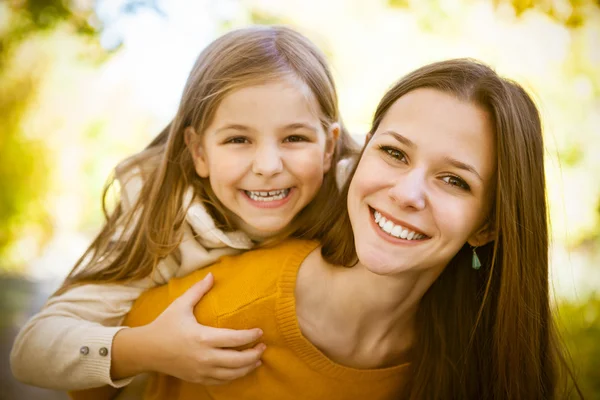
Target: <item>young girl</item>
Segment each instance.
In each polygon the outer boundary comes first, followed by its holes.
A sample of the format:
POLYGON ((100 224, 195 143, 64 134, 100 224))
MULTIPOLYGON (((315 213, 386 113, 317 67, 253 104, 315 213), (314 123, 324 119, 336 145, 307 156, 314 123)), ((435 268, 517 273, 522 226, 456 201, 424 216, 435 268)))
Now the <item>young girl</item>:
POLYGON ((240 379, 221 386, 207 386, 160 375, 154 377, 147 393, 147 399, 249 399, 337 399, 568 399, 561 383, 561 349, 555 338, 549 298, 548 265, 548 237, 542 132, 539 115, 534 103, 520 86, 499 76, 488 67, 469 60, 452 60, 425 66, 407 76, 390 89, 379 104, 367 142, 350 182, 344 189, 345 207, 333 203, 322 211, 328 217, 313 231, 322 242, 290 240, 273 247, 224 258, 212 266, 144 293, 135 303, 125 322, 131 327, 133 352, 154 352, 164 338, 155 334, 175 324, 185 325, 199 323, 238 329, 262 326, 267 349, 262 356, 263 366, 240 379), (194 314, 175 321, 165 309, 194 305, 214 281, 218 284, 199 302, 194 314))
MULTIPOLYGON (((337 195, 336 162, 353 154, 352 140, 340 126, 335 87, 324 57, 308 39, 290 29, 278 27, 255 27, 231 32, 214 41, 200 55, 188 79, 177 114, 168 128, 144 151, 120 164, 114 173, 121 186, 120 201, 100 233, 69 275, 62 287, 18 334, 11 355, 12 371, 16 378, 28 384, 64 390, 75 390, 109 384, 116 387, 127 385, 131 379, 114 381, 111 374, 138 362, 136 358, 126 361, 118 352, 123 326, 119 326, 136 298, 145 290, 215 262, 219 257, 250 249, 257 244, 293 235, 300 236, 312 230, 323 204, 337 195)), ((158 371, 178 377, 208 384, 236 378, 255 368, 264 348, 259 344, 243 352, 228 349, 254 342, 262 335, 258 328, 236 331, 197 327, 197 342, 183 351, 177 346, 184 341, 177 328, 170 331, 171 347, 162 346, 163 351, 152 363, 158 371)))

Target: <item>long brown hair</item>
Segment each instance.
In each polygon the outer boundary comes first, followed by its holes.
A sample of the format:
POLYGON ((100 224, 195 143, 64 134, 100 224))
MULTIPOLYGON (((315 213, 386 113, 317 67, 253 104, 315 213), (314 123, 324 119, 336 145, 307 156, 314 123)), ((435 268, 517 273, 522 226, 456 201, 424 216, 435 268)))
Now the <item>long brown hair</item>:
MULTIPOLYGON (((555 332, 550 304, 548 265, 548 230, 542 130, 539 113, 533 101, 520 85, 500 77, 489 67, 471 60, 460 59, 435 63, 416 70, 399 81, 385 94, 376 111, 370 133, 374 133, 388 110, 400 97, 418 88, 431 88, 451 94, 461 100, 473 103, 487 111, 492 119, 496 139, 497 169, 494 203, 489 219, 496 232, 496 240, 476 250, 484 265, 477 271, 471 268, 472 251, 466 243, 422 298, 417 314, 417 330, 410 371, 403 399, 547 399, 564 398, 558 393, 561 386, 561 366, 566 366, 555 332)), ((332 264, 349 265, 356 260, 353 235, 346 207, 338 207, 327 210, 333 217, 323 241, 323 256, 332 264)), ((347 183, 342 198, 348 195, 347 183)))
POLYGON ((126 204, 124 195, 111 213, 106 208, 106 188, 103 203, 106 220, 104 227, 84 254, 78 261, 58 293, 77 283, 88 282, 110 282, 139 279, 149 275, 160 260, 175 251, 181 240, 183 224, 187 210, 184 200, 186 191, 192 186, 195 198, 202 202, 219 227, 226 230, 234 230, 221 203, 215 196, 207 179, 200 178, 195 171, 191 156, 184 139, 184 130, 191 126, 201 134, 210 123, 222 99, 234 90, 292 76, 306 84, 318 101, 321 122, 326 132, 333 123, 339 122, 342 127, 330 169, 325 175, 323 185, 313 201, 296 216, 289 227, 278 239, 291 235, 300 236, 311 231, 325 202, 340 195, 335 181, 336 164, 342 158, 357 154, 356 146, 340 121, 335 85, 324 55, 305 37, 291 29, 283 27, 251 27, 230 32, 213 41, 199 56, 188 78, 177 113, 173 120, 152 142, 145 150, 120 164, 115 171, 118 180, 126 186, 128 180, 135 176, 143 182, 140 193, 132 204, 126 204))

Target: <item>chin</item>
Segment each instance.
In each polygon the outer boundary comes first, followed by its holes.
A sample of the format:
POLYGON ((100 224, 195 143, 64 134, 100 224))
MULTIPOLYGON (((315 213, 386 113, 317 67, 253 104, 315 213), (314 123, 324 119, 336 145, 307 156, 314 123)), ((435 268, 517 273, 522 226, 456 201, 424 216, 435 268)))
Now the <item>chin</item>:
POLYGON ((265 224, 263 220, 262 223, 252 224, 248 224, 248 229, 246 229, 247 233, 251 235, 251 236, 268 238, 276 235, 282 232, 287 226, 287 224, 278 223, 268 224, 270 223, 265 224))
POLYGON ((375 249, 362 249, 357 248, 357 255, 360 263, 369 271, 378 275, 389 275, 402 270, 406 267, 398 264, 398 257, 393 257, 389 254, 383 254, 375 249))

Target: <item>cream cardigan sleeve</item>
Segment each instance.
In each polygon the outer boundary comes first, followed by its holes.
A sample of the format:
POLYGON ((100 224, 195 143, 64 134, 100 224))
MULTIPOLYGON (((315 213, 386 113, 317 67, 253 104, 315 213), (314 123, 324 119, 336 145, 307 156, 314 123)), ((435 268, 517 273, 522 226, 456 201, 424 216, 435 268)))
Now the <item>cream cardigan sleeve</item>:
POLYGON ((75 390, 106 385, 121 387, 130 383, 131 379, 113 381, 110 377, 111 350, 113 337, 122 327, 118 326, 146 286, 151 286, 148 281, 136 285, 108 284, 89 284, 73 288, 58 296, 50 298, 42 310, 27 322, 16 338, 11 353, 10 359, 13 375, 19 380, 28 384, 60 390, 75 390))
MULTIPOLYGON (((121 387, 130 383, 132 379, 113 381, 110 377, 111 351, 113 339, 117 332, 125 327, 119 326, 134 302, 144 290, 164 282, 174 275, 178 267, 171 256, 160 262, 159 278, 156 283, 149 277, 128 285, 120 284, 88 284, 73 288, 58 296, 51 297, 42 309, 28 321, 18 334, 12 348, 10 358, 11 368, 15 378, 27 384, 60 390, 74 390, 107 385, 121 387)), ((144 172, 141 167, 146 165, 150 168, 158 162, 155 149, 123 161, 115 170, 117 181, 121 189, 121 203, 125 211, 131 209, 143 185, 144 172), (131 168, 131 163, 136 163, 137 167, 131 168)))

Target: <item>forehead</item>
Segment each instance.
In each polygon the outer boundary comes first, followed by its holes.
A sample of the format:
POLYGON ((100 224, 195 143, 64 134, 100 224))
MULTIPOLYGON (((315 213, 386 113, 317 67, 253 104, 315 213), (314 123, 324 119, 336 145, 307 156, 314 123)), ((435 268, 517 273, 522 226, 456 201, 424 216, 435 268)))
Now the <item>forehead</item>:
POLYGON ((279 79, 259 84, 244 87, 232 91, 225 96, 217 108, 215 118, 222 119, 249 120, 267 120, 276 122, 281 119, 319 119, 319 109, 317 99, 308 86, 299 79, 292 77, 283 77, 279 79))
POLYGON ((461 100, 453 95, 435 89, 423 88, 412 91, 401 97, 391 106, 378 127, 375 138, 386 131, 393 131, 406 137, 416 145, 418 151, 422 154, 448 156, 473 165, 484 174, 490 174, 495 166, 494 160, 495 152, 493 126, 489 113, 481 107, 473 103, 461 100))

